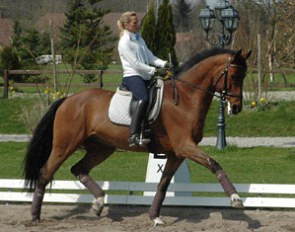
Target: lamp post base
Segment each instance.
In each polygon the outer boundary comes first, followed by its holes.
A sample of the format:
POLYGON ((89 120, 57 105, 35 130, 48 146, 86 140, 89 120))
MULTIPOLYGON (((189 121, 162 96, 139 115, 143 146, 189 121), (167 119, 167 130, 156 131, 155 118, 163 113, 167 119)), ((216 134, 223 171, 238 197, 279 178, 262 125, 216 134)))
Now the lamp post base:
POLYGON ((226 145, 225 128, 225 119, 224 112, 225 104, 223 99, 221 98, 220 100, 219 111, 217 127, 218 127, 218 131, 216 147, 217 149, 221 150, 225 148, 227 144, 226 145))

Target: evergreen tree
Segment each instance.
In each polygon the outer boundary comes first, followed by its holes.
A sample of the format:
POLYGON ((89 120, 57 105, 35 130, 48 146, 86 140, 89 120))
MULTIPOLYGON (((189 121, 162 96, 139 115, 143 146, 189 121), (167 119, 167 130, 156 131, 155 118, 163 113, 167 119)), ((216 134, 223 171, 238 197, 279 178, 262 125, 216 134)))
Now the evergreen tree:
MULTIPOLYGON (((109 12, 108 10, 102 10, 94 5, 102 0, 71 0, 70 10, 66 14, 66 21, 61 31, 61 47, 63 58, 63 60, 71 64, 74 70, 78 68, 91 69, 99 69, 106 68, 108 63, 111 61, 111 53, 114 47, 110 44, 116 39, 112 37, 110 28, 107 26, 102 26, 102 20, 105 14, 109 12)), ((87 82, 91 82, 95 80, 93 75, 88 75, 83 79, 87 82)))
POLYGON ((19 22, 16 21, 14 25, 14 35, 12 38, 12 46, 17 53, 18 58, 20 62, 21 68, 28 69, 32 68, 36 68, 36 57, 37 57, 44 54, 50 54, 50 38, 48 33, 40 33, 34 28, 30 28, 23 32, 22 28, 20 26, 19 22))
MULTIPOLYGON (((41 41, 39 33, 36 29, 32 28, 31 28, 27 30, 26 31, 24 35, 23 35, 21 43, 22 43, 21 48, 23 52, 22 53, 22 57, 21 57, 23 64, 23 65, 30 66, 34 65, 35 63, 35 58, 43 53, 38 49, 41 42, 39 41, 41 41)), ((48 45, 50 49, 50 42, 48 45)))
POLYGON ((173 22, 173 17, 172 8, 170 4, 169 5, 169 0, 164 0, 162 4, 160 6, 158 11, 157 32, 157 39, 156 37, 157 45, 157 50, 156 54, 161 58, 166 60, 168 59, 168 55, 170 52, 172 60, 172 61, 175 66, 179 65, 178 64, 176 53, 174 48, 176 41, 176 36, 174 27, 173 22))
MULTIPOLYGON (((0 73, 3 74, 3 71, 6 70, 11 70, 18 69, 21 67, 20 64, 19 59, 15 50, 12 46, 7 46, 3 48, 0 53, 0 73)), ((10 78, 17 82, 21 81, 22 77, 19 75, 10 75, 10 78)))
POLYGON ((147 15, 143 18, 141 34, 145 41, 149 49, 154 53, 156 53, 157 49, 156 40, 156 31, 157 33, 156 25, 156 21, 154 13, 154 3, 152 2, 149 8, 147 15))
POLYGON ((192 5, 186 2, 188 1, 184 0, 176 0, 176 4, 175 4, 173 9, 174 17, 174 24, 177 32, 186 32, 190 30, 190 15, 192 10, 191 6, 192 5))

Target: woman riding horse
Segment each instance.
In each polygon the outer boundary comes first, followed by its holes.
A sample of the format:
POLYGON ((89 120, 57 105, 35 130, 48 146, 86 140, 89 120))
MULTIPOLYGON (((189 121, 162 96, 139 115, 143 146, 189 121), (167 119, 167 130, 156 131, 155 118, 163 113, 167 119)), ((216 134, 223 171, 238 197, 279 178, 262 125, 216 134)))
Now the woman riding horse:
MULTIPOLYGON (((149 217, 157 223, 163 223, 160 217, 160 212, 168 187, 173 176, 184 159, 189 159, 205 167, 215 175, 226 193, 230 198, 233 207, 242 207, 243 204, 235 188, 220 165, 216 161, 199 149, 198 144, 202 139, 205 120, 215 92, 219 92, 229 103, 233 114, 238 114, 242 109, 242 101, 243 81, 245 77, 247 68, 246 61, 252 52, 242 54, 241 50, 237 51, 218 49, 211 49, 198 54, 178 69, 172 79, 165 82, 163 105, 157 120, 150 125, 155 137, 155 142, 160 153, 166 154, 167 160, 157 191, 149 211, 149 217), (175 93, 179 93, 177 99, 178 104, 175 104, 175 93)), ((105 193, 89 175, 90 170, 108 158, 117 148, 125 150, 148 152, 146 147, 130 147, 127 141, 129 134, 129 127, 113 124, 108 117, 108 108, 114 92, 101 89, 90 89, 59 100, 54 103, 42 119, 36 129, 28 148, 24 164, 24 174, 27 184, 34 193, 31 209, 32 219, 36 221, 40 220, 42 202, 46 186, 53 178, 54 174, 68 157, 83 145, 86 151, 85 156, 76 164, 71 169, 72 174, 78 178, 94 196, 96 201, 93 207, 99 215, 103 207, 105 193)))

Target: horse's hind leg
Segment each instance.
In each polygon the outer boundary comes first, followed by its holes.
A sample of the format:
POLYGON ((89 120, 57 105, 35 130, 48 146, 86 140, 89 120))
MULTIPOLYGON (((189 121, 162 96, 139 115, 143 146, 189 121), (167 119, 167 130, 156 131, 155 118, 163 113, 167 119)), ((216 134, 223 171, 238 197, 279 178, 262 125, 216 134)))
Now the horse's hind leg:
POLYGON ((94 195, 95 199, 93 203, 92 209, 98 217, 100 215, 104 205, 104 196, 105 194, 101 187, 93 180, 89 174, 90 170, 94 167, 102 162, 110 156, 114 152, 115 148, 104 145, 94 144, 88 145, 86 147, 87 152, 83 159, 81 160, 71 168, 72 174, 76 176, 85 187, 94 195))
POLYGON ((40 171, 40 175, 36 185, 32 202, 31 209, 32 220, 35 221, 39 221, 40 219, 42 203, 45 192, 45 189, 47 185, 53 178, 54 173, 56 172, 61 165, 69 156, 72 152, 68 152, 68 153, 63 149, 57 148, 59 147, 54 147, 52 150, 50 155, 47 161, 43 167, 40 171))

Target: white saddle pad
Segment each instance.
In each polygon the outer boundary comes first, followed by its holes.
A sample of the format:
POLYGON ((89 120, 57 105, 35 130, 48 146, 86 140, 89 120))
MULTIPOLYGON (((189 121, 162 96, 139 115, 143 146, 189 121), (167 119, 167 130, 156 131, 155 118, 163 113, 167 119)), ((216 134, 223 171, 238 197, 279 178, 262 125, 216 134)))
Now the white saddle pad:
POLYGON ((111 100, 108 114, 111 121, 117 124, 128 125, 132 124, 131 123, 131 117, 129 113, 129 108, 132 96, 132 92, 122 91, 118 89, 117 90, 117 91, 114 95, 111 100))
MULTIPOLYGON (((130 104, 132 97, 132 93, 128 91, 123 91, 118 88, 111 100, 109 109, 108 114, 109 118, 112 122, 117 124, 130 126, 131 122, 131 117, 129 113, 130 104)), ((148 117, 148 122, 150 123, 154 122, 157 118, 160 112, 163 99, 164 83, 165 82, 161 79, 157 79, 156 88, 156 101, 154 105, 150 111, 148 117)))

